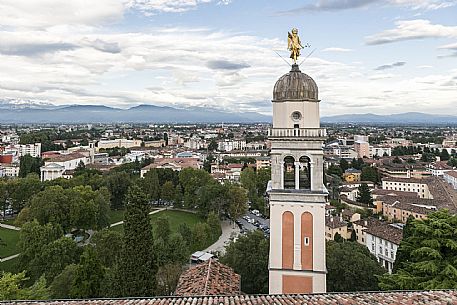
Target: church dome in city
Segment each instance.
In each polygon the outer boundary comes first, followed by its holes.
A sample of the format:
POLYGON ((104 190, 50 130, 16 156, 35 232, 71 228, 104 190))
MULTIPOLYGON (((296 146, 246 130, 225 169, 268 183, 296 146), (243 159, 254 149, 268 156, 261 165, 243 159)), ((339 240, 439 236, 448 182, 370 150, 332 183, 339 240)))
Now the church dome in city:
POLYGON ((318 88, 315 82, 311 77, 306 74, 301 72, 298 65, 294 64, 291 71, 289 73, 285 74, 279 78, 274 87, 273 94, 273 101, 283 101, 290 100, 294 101, 313 100, 318 100, 318 88))

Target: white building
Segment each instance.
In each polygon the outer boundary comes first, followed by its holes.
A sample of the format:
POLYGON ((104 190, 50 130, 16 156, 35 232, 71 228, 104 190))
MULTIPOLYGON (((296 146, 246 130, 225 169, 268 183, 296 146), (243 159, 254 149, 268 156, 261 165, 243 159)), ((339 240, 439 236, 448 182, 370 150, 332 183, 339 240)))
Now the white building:
POLYGON ((226 151, 241 150, 245 150, 246 148, 246 141, 243 139, 238 139, 232 140, 226 139, 223 141, 218 142, 218 150, 221 151, 226 151))
POLYGON ((109 149, 117 147, 121 148, 125 148, 140 147, 142 142, 142 140, 135 140, 137 139, 130 140, 122 138, 121 139, 107 140, 100 140, 97 145, 98 149, 109 149))
POLYGON ((55 157, 49 159, 49 160, 45 161, 45 165, 40 168, 41 174, 41 181, 45 181, 52 180, 62 177, 66 171, 71 171, 76 169, 81 162, 85 165, 90 163, 90 157, 84 155, 80 153, 72 153, 70 154, 62 155, 55 157))
POLYGON ((276 83, 273 94, 273 128, 268 132, 271 143, 271 188, 269 192, 270 217, 269 294, 289 294, 322 293, 326 291, 325 234, 325 217, 328 192, 323 183, 323 142, 326 137, 326 130, 320 127, 318 88, 313 79, 300 71, 298 65, 293 65, 291 71, 280 78, 276 83))
POLYGON ((378 146, 370 146, 370 157, 378 156, 381 157, 385 155, 390 156, 391 156, 392 150, 392 148, 387 146, 386 147, 378 146))
POLYGON ((457 171, 447 171, 443 176, 443 177, 447 183, 449 183, 456 191, 457 189, 457 171))
POLYGON ((1 170, 0 177, 18 177, 19 175, 19 165, 17 164, 3 164, 0 166, 1 170))
POLYGON ((428 187, 427 180, 423 179, 408 178, 384 178, 382 181, 382 188, 386 190, 402 191, 409 192, 416 192, 420 198, 433 199, 433 197, 428 187))
POLYGON ((34 144, 19 144, 6 146, 4 150, 6 154, 7 153, 12 153, 18 157, 19 158, 26 155, 29 155, 33 157, 40 157, 41 155, 41 143, 36 143, 34 144))
POLYGON ((403 231, 401 225, 395 224, 389 224, 383 223, 385 224, 369 227, 365 230, 366 236, 366 245, 370 252, 375 255, 379 263, 388 270, 389 274, 392 272, 394 261, 395 263, 396 253, 399 246, 403 236, 403 231))

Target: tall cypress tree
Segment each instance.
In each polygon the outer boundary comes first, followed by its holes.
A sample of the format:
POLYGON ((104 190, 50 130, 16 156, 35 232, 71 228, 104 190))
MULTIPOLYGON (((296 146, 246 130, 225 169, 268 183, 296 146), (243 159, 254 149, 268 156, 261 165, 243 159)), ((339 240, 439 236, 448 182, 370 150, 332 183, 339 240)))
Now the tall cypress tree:
POLYGON ((153 295, 155 287, 156 266, 153 259, 153 240, 152 229, 148 213, 149 210, 147 196, 138 185, 132 185, 129 189, 127 197, 127 207, 124 219, 124 242, 119 271, 119 277, 124 296, 135 297, 153 295))

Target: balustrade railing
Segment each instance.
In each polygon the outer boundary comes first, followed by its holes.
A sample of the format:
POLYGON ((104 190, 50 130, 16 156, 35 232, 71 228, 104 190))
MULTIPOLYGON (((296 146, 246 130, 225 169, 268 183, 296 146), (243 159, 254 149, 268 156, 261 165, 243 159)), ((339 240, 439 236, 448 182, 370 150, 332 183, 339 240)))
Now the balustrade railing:
POLYGON ((322 128, 271 128, 268 132, 268 136, 273 138, 277 137, 300 138, 322 138, 327 137, 326 129, 322 128))

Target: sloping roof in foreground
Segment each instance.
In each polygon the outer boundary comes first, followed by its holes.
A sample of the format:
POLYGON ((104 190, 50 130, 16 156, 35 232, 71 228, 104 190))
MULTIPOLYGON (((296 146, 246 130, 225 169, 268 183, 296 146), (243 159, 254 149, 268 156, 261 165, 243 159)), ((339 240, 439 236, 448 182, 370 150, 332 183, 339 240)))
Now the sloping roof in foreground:
POLYGON ((35 305, 227 305, 268 305, 272 304, 279 305, 371 305, 378 304, 401 305, 446 305, 457 304, 457 290, 448 290, 444 291, 415 291, 393 292, 346 293, 337 293, 306 295, 249 295, 227 296, 184 297, 166 297, 130 299, 116 299, 82 300, 46 301, 41 302, 37 301, 32 301, 10 302, 6 304, 35 305))

